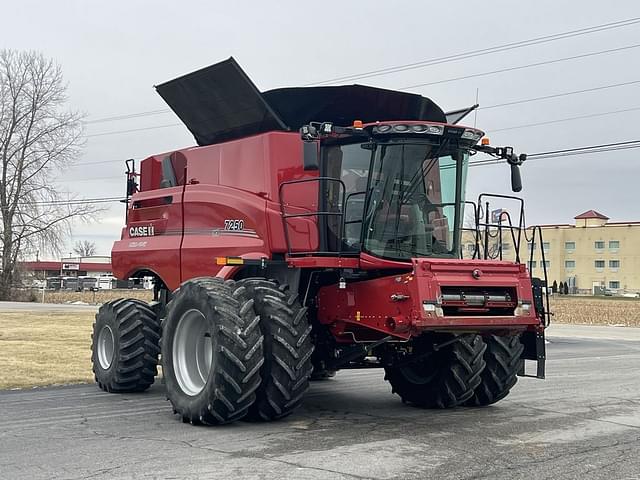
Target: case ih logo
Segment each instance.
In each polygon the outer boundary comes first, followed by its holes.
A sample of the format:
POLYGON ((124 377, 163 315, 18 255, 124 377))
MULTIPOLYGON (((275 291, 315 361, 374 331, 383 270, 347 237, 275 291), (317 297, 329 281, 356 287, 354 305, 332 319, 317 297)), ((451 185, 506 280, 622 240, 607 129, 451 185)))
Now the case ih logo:
POLYGON ((137 226, 129 228, 129 233, 130 237, 135 237, 154 236, 155 234, 153 225, 149 225, 147 226, 137 226))

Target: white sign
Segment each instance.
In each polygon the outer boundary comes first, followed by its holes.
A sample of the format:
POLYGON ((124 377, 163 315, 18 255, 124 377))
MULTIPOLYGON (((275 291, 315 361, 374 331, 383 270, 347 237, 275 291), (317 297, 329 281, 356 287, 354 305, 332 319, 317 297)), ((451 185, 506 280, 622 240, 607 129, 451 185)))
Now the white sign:
POLYGON ((80 270, 80 264, 65 263, 62 265, 62 269, 65 270, 80 270))

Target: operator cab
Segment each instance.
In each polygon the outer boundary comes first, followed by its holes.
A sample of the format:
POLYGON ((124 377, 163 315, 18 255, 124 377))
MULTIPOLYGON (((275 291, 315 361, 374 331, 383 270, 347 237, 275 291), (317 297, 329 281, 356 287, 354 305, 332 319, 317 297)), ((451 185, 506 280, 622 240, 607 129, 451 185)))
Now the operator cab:
POLYGON ((321 178, 335 179, 340 181, 325 181, 320 190, 320 204, 325 212, 341 214, 322 216, 320 230, 326 232, 323 241, 325 251, 352 254, 365 252, 378 257, 402 261, 417 257, 458 257, 462 222, 468 160, 471 149, 484 133, 478 130, 437 124, 407 122, 377 124, 353 131, 353 134, 330 136, 319 141, 321 178))

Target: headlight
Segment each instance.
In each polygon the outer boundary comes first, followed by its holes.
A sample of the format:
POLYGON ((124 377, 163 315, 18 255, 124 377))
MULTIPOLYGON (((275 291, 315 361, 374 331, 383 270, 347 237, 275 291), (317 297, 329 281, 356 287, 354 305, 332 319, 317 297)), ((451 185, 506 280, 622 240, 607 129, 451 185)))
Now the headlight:
POLYGON ((427 125, 427 133, 435 135, 442 135, 444 132, 444 126, 438 125, 427 125))
POLYGON ((378 133, 385 133, 389 132, 392 128, 391 125, 379 125, 375 127, 375 132, 378 133))
POLYGON ((444 316, 443 310, 442 307, 434 303, 428 302, 423 302, 423 309, 427 315, 428 316, 437 316, 441 317, 444 316))
POLYGON ((528 302, 524 302, 520 301, 514 311, 514 316, 530 316, 531 314, 531 309, 532 305, 528 302))
POLYGON ((474 130, 468 129, 466 129, 461 136, 461 138, 470 140, 477 141, 482 137, 482 133, 474 130))

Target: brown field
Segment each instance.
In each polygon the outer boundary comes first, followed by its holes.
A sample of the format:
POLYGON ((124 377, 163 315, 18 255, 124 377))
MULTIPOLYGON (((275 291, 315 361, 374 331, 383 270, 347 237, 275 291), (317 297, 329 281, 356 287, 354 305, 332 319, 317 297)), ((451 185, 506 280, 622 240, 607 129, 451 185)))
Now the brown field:
POLYGON ((554 314, 551 321, 561 323, 596 325, 609 325, 640 326, 640 299, 635 299, 608 297, 592 297, 554 296, 551 301, 551 310, 554 314))
MULTIPOLYGON (((134 298, 146 301, 151 301, 153 297, 153 290, 129 289, 120 289, 118 290, 100 290, 96 292, 86 291, 81 292, 65 291, 45 291, 44 298, 44 303, 60 303, 82 302, 92 304, 101 304, 107 301, 119 298, 134 298)), ((36 302, 42 302, 42 290, 39 290, 34 293, 36 302)))
MULTIPOLYGON (((46 385, 89 382, 93 381, 90 359, 91 330, 94 317, 93 312, 47 312, 0 312, 0 389, 46 385)), ((640 326, 640 299, 626 299, 582 297, 553 297, 551 306, 554 316, 551 322, 582 324, 640 326)), ((99 291, 96 296, 97 302, 137 294, 142 298, 149 299, 150 291, 99 291)), ((55 299, 47 298, 48 303, 57 299, 57 303, 80 300, 89 302, 86 296, 92 293, 55 292, 55 299)))

